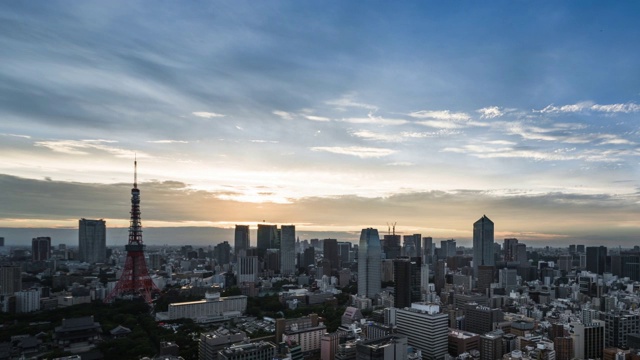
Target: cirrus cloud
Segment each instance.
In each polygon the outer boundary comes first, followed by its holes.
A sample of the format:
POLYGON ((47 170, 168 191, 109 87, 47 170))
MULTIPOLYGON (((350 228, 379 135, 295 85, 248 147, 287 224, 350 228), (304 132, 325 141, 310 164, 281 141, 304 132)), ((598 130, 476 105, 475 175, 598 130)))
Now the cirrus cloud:
POLYGON ((357 146, 350 146, 346 147, 312 147, 311 150, 318 152, 327 152, 337 154, 355 156, 361 158, 378 158, 388 156, 392 154, 396 153, 396 150, 383 148, 363 147, 357 146))

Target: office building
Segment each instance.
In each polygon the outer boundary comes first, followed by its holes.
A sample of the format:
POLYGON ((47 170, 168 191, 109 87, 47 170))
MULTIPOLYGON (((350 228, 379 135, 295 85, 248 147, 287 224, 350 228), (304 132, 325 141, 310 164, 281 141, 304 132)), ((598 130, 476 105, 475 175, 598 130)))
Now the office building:
POLYGON ((516 260, 516 253, 518 241, 516 238, 506 238, 504 239, 503 248, 503 257, 505 262, 515 262, 516 260))
POLYGON ((448 239, 450 240, 445 240, 441 241, 441 247, 439 255, 439 258, 446 260, 447 258, 456 256, 456 241, 453 239, 448 239))
POLYGON ((257 256, 239 256, 237 264, 237 275, 238 283, 241 284, 247 282, 256 282, 258 277, 259 269, 259 261, 257 256))
POLYGON ((604 330, 605 329, 604 322, 599 320, 593 320, 590 324, 576 323, 570 323, 570 334, 573 339, 574 349, 574 355, 576 359, 598 359, 603 357, 604 345, 605 341, 604 330))
POLYGON ((381 338, 369 340, 357 343, 356 348, 356 360, 370 360, 387 359, 402 360, 407 359, 407 337, 403 335, 389 335, 381 338))
POLYGON ((423 263, 429 264, 433 264, 433 258, 434 252, 433 241, 432 237, 424 237, 422 240, 422 249, 424 258, 423 259, 423 263))
POLYGON ((18 266, 8 266, 0 266, 0 295, 11 295, 22 290, 21 273, 21 268, 18 266))
POLYGON ((339 268, 340 268, 338 252, 338 244, 337 239, 324 239, 323 244, 323 258, 328 261, 328 269, 326 269, 330 271, 323 272, 323 275, 331 276, 336 275, 339 268))
POLYGON ((587 263, 586 266, 587 271, 597 274, 602 275, 606 270, 607 247, 603 246, 598 246, 596 247, 587 247, 586 250, 587 263))
POLYGON ((206 332, 200 333, 198 345, 199 360, 211 360, 218 359, 218 351, 224 350, 224 348, 232 345, 232 344, 241 342, 247 338, 247 335, 243 332, 234 328, 230 329, 220 328, 219 329, 211 332, 206 332))
POLYGON ((258 224, 257 237, 257 247, 261 256, 262 256, 266 253, 266 249, 274 248, 279 250, 279 237, 278 239, 279 232, 276 225, 258 224))
POLYGON ((491 266, 495 266, 494 243, 494 224, 488 217, 484 216, 474 223, 473 228, 473 264, 474 276, 477 277, 478 273, 478 268, 480 265, 491 266))
POLYGON ((454 330, 453 329, 449 331, 448 342, 448 351, 449 355, 456 356, 460 355, 464 353, 479 349, 479 345, 480 335, 466 331, 454 330))
POLYGON ((171 303, 168 307, 168 319, 173 320, 187 318, 196 321, 207 321, 240 316, 246 311, 247 303, 247 296, 241 295, 224 297, 220 297, 220 293, 206 293, 204 300, 176 303, 171 303))
POLYGON ((88 263, 101 263, 105 262, 106 256, 106 226, 104 220, 91 220, 83 218, 79 220, 79 236, 78 259, 88 263))
POLYGON ((395 320, 397 333, 407 336, 407 340, 408 345, 422 352, 422 358, 430 360, 440 360, 445 359, 448 351, 448 315, 440 312, 439 306, 434 304, 413 303, 411 308, 401 309, 391 308, 391 318, 395 320))
POLYGON ((494 330, 496 331, 489 332, 480 336, 480 360, 489 360, 502 359, 503 353, 503 343, 502 338, 504 334, 502 330, 494 330))
POLYGON ((465 308, 465 330, 477 334, 485 334, 494 330, 497 324, 498 323, 504 320, 504 316, 501 310, 497 308, 493 309, 492 308, 474 303, 468 303, 465 308))
POLYGON ((339 263, 341 268, 343 268, 347 266, 352 260, 352 253, 351 255, 352 247, 352 243, 350 242, 338 242, 338 249, 339 263))
POLYGON ((230 263, 231 259, 231 245, 226 241, 218 244, 214 246, 213 251, 213 259, 215 259, 217 265, 222 266, 230 263))
POLYGON ((420 267, 416 262, 407 257, 401 257, 393 260, 394 271, 395 293, 394 306, 397 308, 411 307, 412 303, 421 301, 420 282, 420 267))
POLYGON ((569 360, 574 359, 574 352, 573 337, 557 337, 553 340, 554 346, 556 353, 556 360, 569 360))
POLYGON ((295 256, 295 243, 296 239, 295 226, 293 225, 282 225, 281 228, 281 233, 280 254, 281 258, 280 265, 280 274, 284 276, 294 275, 296 273, 295 256))
POLYGON ((260 341, 261 342, 256 342, 235 344, 225 348, 225 349, 218 352, 218 359, 223 360, 262 360, 273 359, 276 355, 276 345, 270 342, 260 341))
POLYGON ((614 347, 622 349, 629 349, 629 345, 626 337, 630 334, 635 334, 640 333, 640 316, 639 314, 626 311, 616 311, 612 312, 608 312, 604 313, 605 331, 605 347, 614 347))
POLYGON ((50 259, 51 249, 51 237, 38 237, 32 239, 32 261, 44 261, 50 259))
POLYGON ((380 293, 381 285, 381 272, 380 268, 381 264, 381 250, 380 241, 377 229, 368 228, 362 230, 358 250, 358 295, 363 297, 372 298, 380 293))
POLYGON ((237 256, 242 256, 246 255, 246 251, 250 246, 250 233, 248 225, 235 225, 234 246, 234 254, 237 256))
POLYGON ((383 236, 382 249, 387 259, 394 259, 401 256, 402 250, 400 241, 402 236, 394 234, 388 234, 383 236))

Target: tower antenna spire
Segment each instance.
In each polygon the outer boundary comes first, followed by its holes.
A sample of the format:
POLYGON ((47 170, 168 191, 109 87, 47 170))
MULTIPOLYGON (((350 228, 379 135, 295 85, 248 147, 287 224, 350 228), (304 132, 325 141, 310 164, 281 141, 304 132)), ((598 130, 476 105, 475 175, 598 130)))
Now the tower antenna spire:
POLYGON ((134 157, 134 188, 137 188, 137 154, 135 154, 134 157))

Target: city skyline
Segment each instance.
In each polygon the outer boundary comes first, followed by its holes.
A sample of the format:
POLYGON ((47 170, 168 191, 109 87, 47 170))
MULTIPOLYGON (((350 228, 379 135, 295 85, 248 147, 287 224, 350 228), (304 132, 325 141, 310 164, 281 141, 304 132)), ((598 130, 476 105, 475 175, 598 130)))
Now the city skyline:
MULTIPOLYGON (((495 222, 495 239, 516 238, 525 243, 634 246, 640 233, 639 152, 640 76, 637 68, 640 50, 633 46, 640 34, 634 15, 640 8, 636 3, 470 3, 463 6, 437 2, 349 4, 333 2, 319 4, 290 2, 181 4, 167 3, 53 3, 1 3, 0 16, 7 27, 0 35, 3 47, 0 94, 0 236, 25 228, 77 229, 78 218, 104 219, 111 228, 127 228, 132 158, 137 157, 144 229, 183 228, 185 238, 194 227, 220 227, 232 231, 235 224, 252 225, 252 244, 257 223, 292 224, 300 234, 321 232, 340 240, 357 241, 361 229, 373 227, 384 233, 388 222, 398 222, 401 233, 471 241, 474 221, 484 213, 495 222)), ((125 239, 107 239, 109 244, 124 244, 125 239)), ((148 237, 144 243, 164 244, 148 237)))

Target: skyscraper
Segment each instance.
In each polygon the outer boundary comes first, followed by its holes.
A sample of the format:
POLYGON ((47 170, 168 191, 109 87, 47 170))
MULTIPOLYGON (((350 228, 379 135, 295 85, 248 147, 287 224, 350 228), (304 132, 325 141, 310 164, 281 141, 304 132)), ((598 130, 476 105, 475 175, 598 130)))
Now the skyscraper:
POLYGON ((104 220, 91 220, 83 218, 79 220, 79 243, 78 254, 79 260, 89 263, 101 263, 105 261, 106 257, 106 228, 104 220))
POLYGON ((407 257, 402 257, 393 259, 395 290, 395 295, 394 306, 397 308, 411 307, 412 302, 419 302, 421 297, 420 288, 420 266, 414 261, 407 257))
POLYGON ((295 274, 296 270, 295 263, 295 243, 296 239, 295 232, 295 225, 291 225, 285 226, 284 224, 281 228, 281 232, 280 253, 281 259, 280 264, 281 266, 280 271, 281 275, 287 276, 295 274))
POLYGON ((517 248, 518 240, 515 238, 505 238, 504 241, 503 249, 504 257, 504 261, 508 262, 512 262, 516 261, 517 248))
POLYGON ((20 266, 14 266, 7 265, 3 266, 0 266, 0 295, 11 295, 22 290, 21 274, 21 270, 20 266))
POLYGON ((433 241, 432 237, 425 237, 421 240, 423 241, 422 251, 423 257, 424 255, 423 262, 424 263, 430 264, 434 262, 433 261, 432 257, 434 253, 433 245, 433 241))
POLYGON ((234 248, 234 252, 236 256, 246 256, 246 251, 250 246, 250 234, 248 225, 236 225, 235 227, 234 248))
POLYGON ((337 275, 337 271, 338 271, 340 267, 339 263, 338 248, 338 244, 337 239, 324 239, 323 244, 323 258, 329 261, 329 268, 323 274, 328 276, 337 275))
POLYGON ((358 250, 358 295, 370 298, 372 298, 380 292, 381 286, 380 273, 381 257, 381 250, 379 234, 377 229, 369 228, 362 230, 358 250))
POLYGON ((606 270, 605 270, 607 254, 607 247, 603 246, 597 246, 592 247, 586 247, 587 266, 587 270, 596 274, 602 275, 606 270))
POLYGON ((494 223, 485 215, 473 224, 473 264, 474 276, 477 277, 478 273, 478 265, 495 266, 494 251, 494 223))
POLYGON ((263 251, 263 253, 270 248, 279 248, 278 230, 276 225, 258 224, 257 237, 257 248, 263 251))
POLYGON ((51 249, 51 237, 38 237, 32 239, 32 261, 44 261, 50 259, 51 249))

